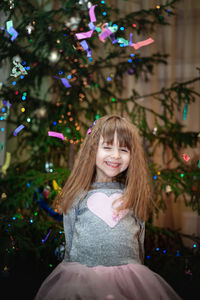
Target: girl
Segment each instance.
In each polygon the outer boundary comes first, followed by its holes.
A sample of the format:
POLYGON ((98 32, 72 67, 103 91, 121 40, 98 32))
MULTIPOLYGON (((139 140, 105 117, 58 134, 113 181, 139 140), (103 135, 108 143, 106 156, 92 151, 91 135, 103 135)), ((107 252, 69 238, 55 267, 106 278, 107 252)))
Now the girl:
POLYGON ((149 210, 152 197, 147 165, 138 132, 134 126, 125 119, 116 115, 109 115, 96 120, 89 129, 85 139, 80 149, 73 169, 59 196, 61 210, 63 214, 66 243, 66 250, 64 259, 44 281, 37 294, 35 300, 65 300, 78 299, 97 300, 112 299, 121 300, 125 299, 132 300, 153 300, 164 299, 176 300, 180 298, 164 279, 142 264, 144 257, 144 244, 145 221, 149 210))

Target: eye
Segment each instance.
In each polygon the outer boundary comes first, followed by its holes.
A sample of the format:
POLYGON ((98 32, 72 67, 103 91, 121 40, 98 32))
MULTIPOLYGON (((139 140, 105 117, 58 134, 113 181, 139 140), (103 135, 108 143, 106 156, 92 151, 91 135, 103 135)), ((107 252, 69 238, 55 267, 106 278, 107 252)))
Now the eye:
POLYGON ((102 148, 107 149, 111 149, 111 147, 105 146, 102 148))
POLYGON ((124 152, 128 152, 128 149, 124 148, 119 149, 124 152))

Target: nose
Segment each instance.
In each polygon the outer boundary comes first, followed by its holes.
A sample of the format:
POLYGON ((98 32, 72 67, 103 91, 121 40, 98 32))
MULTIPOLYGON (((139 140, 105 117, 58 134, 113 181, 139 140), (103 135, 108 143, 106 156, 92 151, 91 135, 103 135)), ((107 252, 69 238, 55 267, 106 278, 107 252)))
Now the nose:
POLYGON ((118 148, 113 148, 112 157, 116 159, 120 158, 120 152, 118 148))

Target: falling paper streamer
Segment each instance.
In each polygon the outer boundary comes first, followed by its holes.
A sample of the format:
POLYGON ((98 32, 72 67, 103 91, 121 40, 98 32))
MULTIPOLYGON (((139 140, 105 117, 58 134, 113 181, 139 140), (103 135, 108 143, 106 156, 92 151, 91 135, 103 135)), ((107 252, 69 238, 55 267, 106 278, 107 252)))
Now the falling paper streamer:
POLYGON ((109 29, 108 28, 106 29, 99 35, 99 39, 103 42, 105 42, 105 39, 110 36, 113 32, 109 29))
POLYGON ((185 122, 187 115, 187 104, 185 104, 184 109, 183 115, 183 119, 185 122))
POLYGON ((121 37, 117 39, 117 42, 121 44, 123 44, 123 46, 129 46, 129 41, 124 39, 125 38, 121 38, 121 37))
POLYGON ((187 154, 183 153, 185 154, 182 154, 183 159, 187 162, 188 162, 190 158, 187 154))
POLYGON ((90 38, 92 35, 94 30, 89 30, 91 31, 81 33, 77 33, 76 35, 77 39, 81 40, 80 39, 90 38))
POLYGON ((9 30, 9 33, 12 35, 11 40, 12 41, 14 41, 18 35, 18 33, 12 26, 9 30))
POLYGON ((60 139, 64 140, 64 135, 61 133, 50 131, 48 131, 48 136, 54 136, 52 137, 62 138, 60 139))
POLYGON ((13 28, 13 22, 14 21, 10 20, 6 22, 6 28, 9 33, 9 30, 12 26, 13 28))
POLYGON ((89 11, 90 21, 92 22, 96 22, 96 18, 94 10, 97 5, 94 5, 90 7, 89 11))
POLYGON ((14 38, 15 40, 18 35, 18 32, 14 29, 12 20, 6 22, 6 26, 7 32, 11 35, 12 35, 11 41, 14 41, 14 38))
POLYGON ((67 88, 71 87, 71 86, 66 78, 61 78, 54 76, 54 78, 59 79, 62 81, 62 82, 67 88))
POLYGON ((57 180, 53 180, 52 182, 53 188, 54 190, 59 191, 61 190, 61 187, 59 187, 56 181, 57 180))
POLYGON ((17 136, 18 132, 22 130, 25 126, 23 125, 18 126, 14 131, 13 134, 15 136, 17 136))
POLYGON ((88 27, 91 28, 89 29, 94 31, 97 27, 92 23, 94 22, 90 22, 88 25, 88 27))
POLYGON ((89 27, 91 30, 87 32, 79 33, 75 34, 77 38, 77 39, 81 40, 80 39, 90 38, 92 35, 96 27, 95 26, 93 23, 94 22, 96 22, 96 17, 94 11, 94 10, 96 6, 97 5, 92 5, 94 6, 91 6, 89 10, 89 14, 90 20, 89 27))
MULTIPOLYGON (((97 25, 97 27, 92 23, 96 21, 96 17, 94 13, 94 9, 96 5, 94 5, 89 9, 90 22, 88 26, 91 30, 87 32, 79 33, 75 34, 78 40, 83 39, 89 38, 93 35, 94 29, 98 32, 100 32, 99 37, 100 40, 104 43, 107 37, 110 37, 112 44, 119 43, 123 46, 130 46, 137 50, 138 49, 142 47, 150 44, 154 42, 155 41, 151 38, 135 43, 132 43, 132 34, 130 34, 130 41, 128 41, 122 38, 115 39, 114 34, 118 29, 118 27, 115 23, 113 26, 109 26, 108 23, 104 23, 101 27, 100 29, 97 25)), ((89 55, 90 54, 86 55, 89 56, 89 55)))
POLYGON ((11 153, 10 152, 6 152, 6 157, 4 165, 2 167, 2 172, 5 176, 6 174, 6 172, 10 164, 11 158, 11 153))
POLYGON ((84 40, 81 42, 80 43, 83 48, 83 49, 87 51, 87 57, 91 57, 91 50, 88 45, 86 41, 84 40))
POLYGON ((49 236, 52 231, 52 229, 50 229, 48 233, 45 238, 46 239, 42 239, 42 243, 45 243, 49 236))
POLYGON ((137 50, 142 47, 150 44, 154 42, 155 41, 151 38, 149 38, 149 39, 135 43, 133 43, 129 46, 135 47, 133 48, 137 50))

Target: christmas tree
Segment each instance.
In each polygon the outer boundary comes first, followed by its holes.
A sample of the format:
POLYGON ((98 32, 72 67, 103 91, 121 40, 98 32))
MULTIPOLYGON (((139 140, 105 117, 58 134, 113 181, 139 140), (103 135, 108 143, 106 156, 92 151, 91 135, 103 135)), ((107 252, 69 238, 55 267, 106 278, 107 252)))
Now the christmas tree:
MULTIPOLYGON (((156 28, 170 25, 170 19, 176 12, 176 0, 169 1, 146 10, 132 11, 124 16, 112 1, 90 1, 85 0, 63 1, 10 0, 1 2, 0 59, 5 78, 0 87, 1 123, 1 211, 1 278, 7 294, 9 285, 15 285, 15 294, 25 299, 32 299, 43 280, 62 259, 64 252, 64 237, 62 219, 53 203, 54 199, 66 180, 72 168, 76 154, 90 126, 95 120, 108 113, 116 113, 128 117, 139 129, 149 160, 155 191, 155 199, 157 211, 166 209, 166 196, 173 195, 174 202, 179 197, 183 197, 186 205, 200 213, 199 191, 200 171, 200 162, 198 157, 191 158, 185 153, 180 154, 181 147, 197 147, 199 132, 186 132, 181 122, 175 120, 175 111, 181 111, 185 120, 189 107, 200 95, 192 86, 200 77, 193 78, 185 82, 175 82, 170 86, 150 94, 141 95, 135 87, 128 96, 124 92, 127 87, 127 76, 133 83, 139 81, 148 82, 153 74, 156 66, 166 66, 168 55, 156 52, 149 56, 140 50, 152 46, 156 37, 156 28), (154 160, 154 154, 160 146, 170 149, 175 168, 160 166, 154 160), (160 113, 142 104, 139 100, 152 98, 160 104, 160 113), (148 121, 150 115, 154 120, 155 127, 151 128, 148 121)), ((185 234, 165 228, 159 228, 153 225, 153 214, 147 223, 145 244, 146 252, 145 264, 163 276, 177 291, 183 297, 197 291, 200 265, 199 237, 189 236, 193 243, 192 249, 185 246, 182 239, 185 234), (186 287, 182 289, 183 282, 186 287)))

